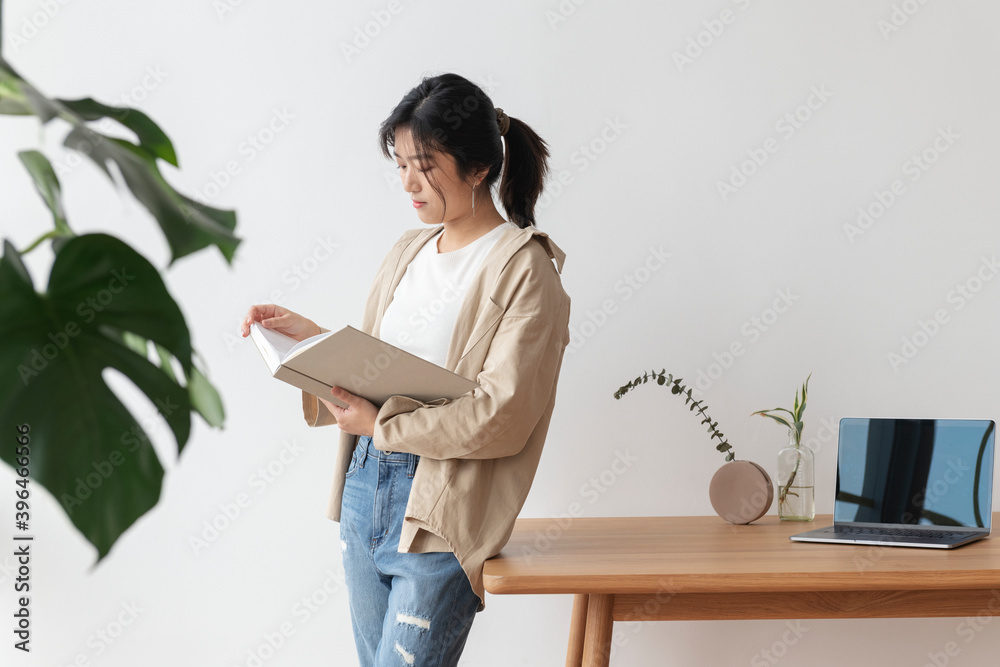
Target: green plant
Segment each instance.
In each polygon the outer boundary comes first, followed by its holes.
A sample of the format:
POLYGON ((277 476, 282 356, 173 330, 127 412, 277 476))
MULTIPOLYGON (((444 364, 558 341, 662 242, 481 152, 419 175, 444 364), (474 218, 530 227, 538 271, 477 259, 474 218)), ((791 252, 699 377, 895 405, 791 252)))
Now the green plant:
MULTIPOLYGON (((780 408, 756 411, 750 416, 759 415, 767 417, 789 428, 795 443, 796 450, 800 447, 803 427, 802 416, 806 407, 808 386, 808 382, 811 377, 811 372, 801 387, 801 398, 797 389, 792 410, 780 408), (773 414, 778 412, 788 413, 789 417, 773 414)), ((785 486, 779 489, 779 506, 784 503, 794 480, 798 472, 799 464, 799 459, 796 459, 796 464, 785 486)), ((794 491, 790 495, 797 495, 794 491)))
MULTIPOLYGON (((123 532, 158 502, 164 473, 147 433, 102 378, 105 368, 121 372, 151 400, 173 433, 179 457, 190 435, 192 411, 200 415, 211 426, 221 428, 225 416, 221 399, 197 363, 184 315, 167 289, 157 268, 121 239, 102 233, 75 234, 63 207, 60 180, 47 157, 38 150, 17 153, 52 216, 54 226, 20 251, 4 238, 0 274, 0 424, 28 424, 31 454, 28 467, 14 455, 15 447, 3 447, 0 458, 52 494, 78 530, 97 548, 99 563, 123 532), (54 255, 45 292, 37 292, 21 257, 48 240, 54 255)), ((214 244, 230 264, 240 239, 235 236, 236 212, 206 206, 176 191, 159 172, 159 159, 178 168, 178 159, 170 138, 147 115, 134 108, 108 106, 89 98, 71 100, 46 97, 0 55, 0 115, 37 116, 43 129, 56 117, 70 125, 62 145, 89 158, 114 183, 112 163, 133 196, 147 209, 158 224, 171 250, 170 263, 214 244), (89 124, 95 121, 113 122, 136 137, 136 142, 103 134, 89 124)), ((0 37, 4 35, 0 0, 0 37)))
POLYGON ((708 424, 707 429, 711 435, 709 440, 718 439, 717 450, 726 454, 726 461, 734 461, 734 451, 732 447, 718 429, 718 422, 711 419, 706 411, 708 406, 701 400, 695 400, 692 395, 692 390, 682 384, 682 378, 675 378, 671 375, 665 374, 665 369, 658 373, 651 371, 640 376, 620 387, 614 394, 614 399, 619 399, 629 391, 651 380, 655 380, 659 386, 669 386, 672 394, 684 396, 685 405, 689 406, 689 411, 695 411, 703 417, 701 424, 708 424))

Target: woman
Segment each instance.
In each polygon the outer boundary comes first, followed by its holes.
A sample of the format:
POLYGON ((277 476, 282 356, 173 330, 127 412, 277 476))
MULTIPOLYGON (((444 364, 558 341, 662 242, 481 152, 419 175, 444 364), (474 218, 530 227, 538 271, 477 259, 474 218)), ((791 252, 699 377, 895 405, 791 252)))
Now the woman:
MULTIPOLYGON (((485 609, 482 563, 504 547, 533 481, 554 404, 558 374, 568 339, 569 300, 559 278, 565 254, 534 225, 534 207, 543 186, 548 152, 544 141, 522 121, 505 115, 479 87, 455 73, 426 78, 406 95, 381 125, 379 137, 383 155, 395 158, 404 188, 426 228, 405 232, 378 269, 363 316, 362 330, 478 382, 480 387, 456 399, 425 402, 395 395, 379 407, 337 386, 331 391, 347 408, 302 392, 304 418, 311 427, 337 423, 341 432, 327 517, 338 522, 355 640, 361 665, 456 665, 476 613, 485 609), (509 221, 496 210, 491 193, 499 179, 499 197, 509 221)), ((251 307, 241 326, 244 337, 254 321, 300 340, 328 330, 302 316, 270 303, 251 307)))

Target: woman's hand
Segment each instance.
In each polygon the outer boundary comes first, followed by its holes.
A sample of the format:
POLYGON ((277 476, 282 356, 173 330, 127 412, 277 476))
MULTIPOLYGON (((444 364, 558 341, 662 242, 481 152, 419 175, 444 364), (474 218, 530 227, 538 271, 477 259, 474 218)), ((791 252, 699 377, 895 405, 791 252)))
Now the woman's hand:
POLYGON ((249 336, 250 326, 253 322, 260 322, 262 326, 279 332, 289 336, 298 341, 321 333, 320 328, 316 323, 303 316, 273 304, 252 305, 240 325, 240 332, 243 337, 249 336))
POLYGON ((347 404, 348 408, 344 409, 325 399, 320 398, 327 406, 336 419, 338 427, 343 431, 357 436, 372 436, 374 432, 374 427, 378 410, 371 402, 340 387, 333 387, 331 391, 332 396, 347 404))

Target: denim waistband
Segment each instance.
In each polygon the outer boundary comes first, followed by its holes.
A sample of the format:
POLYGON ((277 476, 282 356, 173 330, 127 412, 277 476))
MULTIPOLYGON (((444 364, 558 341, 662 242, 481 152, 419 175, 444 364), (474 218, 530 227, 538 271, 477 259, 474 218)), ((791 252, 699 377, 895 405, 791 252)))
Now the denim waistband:
POLYGON ((380 462, 406 464, 409 466, 408 471, 412 474, 420 458, 418 455, 404 452, 387 452, 376 449, 371 436, 360 436, 356 446, 359 451, 359 465, 363 466, 369 456, 380 462))

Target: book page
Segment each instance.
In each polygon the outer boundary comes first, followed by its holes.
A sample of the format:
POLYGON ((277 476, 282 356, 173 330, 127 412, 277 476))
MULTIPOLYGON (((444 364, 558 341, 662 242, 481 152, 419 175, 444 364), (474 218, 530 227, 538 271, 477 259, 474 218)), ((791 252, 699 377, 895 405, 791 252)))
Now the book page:
POLYGON ((305 350, 320 342, 320 341, 334 333, 333 331, 327 331, 305 339, 295 344, 282 355, 281 359, 283 363, 294 357, 305 350))
POLYGON ((288 353, 298 343, 293 338, 272 330, 267 329, 254 322, 251 326, 251 333, 272 373, 277 368, 288 353))

